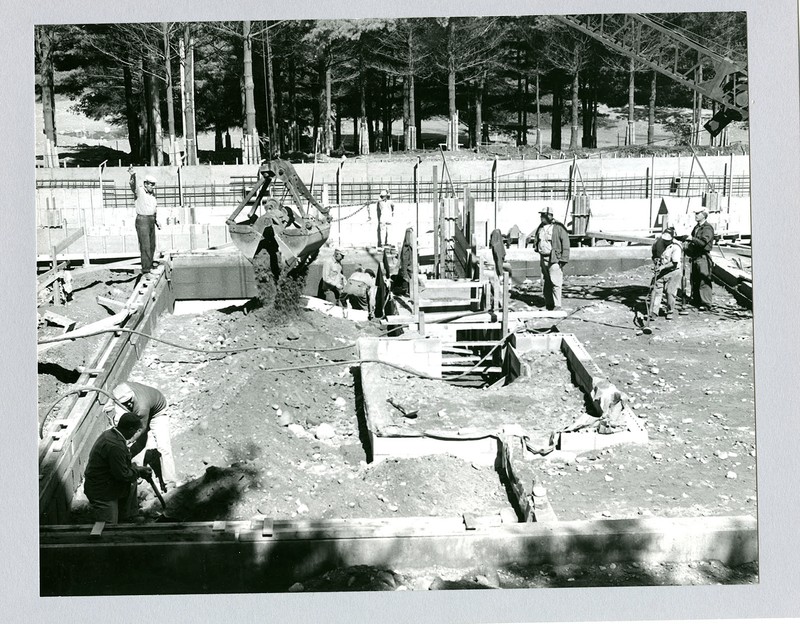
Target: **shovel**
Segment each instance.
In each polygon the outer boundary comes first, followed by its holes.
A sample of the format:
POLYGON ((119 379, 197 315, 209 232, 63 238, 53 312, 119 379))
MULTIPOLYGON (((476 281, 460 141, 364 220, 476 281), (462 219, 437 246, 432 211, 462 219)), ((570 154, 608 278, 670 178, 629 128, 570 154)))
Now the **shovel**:
POLYGON ((649 325, 650 321, 650 310, 652 299, 652 295, 654 288, 656 279, 657 269, 654 269, 654 274, 651 281, 647 299, 646 301, 645 314, 643 318, 639 318, 637 310, 635 318, 636 325, 639 325, 643 333, 647 335, 652 334, 652 329, 649 325))
POLYGON ((418 410, 407 411, 392 398, 387 398, 387 402, 398 410, 404 417, 409 419, 413 419, 417 418, 418 414, 418 410))
POLYGON ((147 477, 148 484, 150 484, 159 501, 161 505, 164 510, 166 509, 166 504, 164 499, 161 493, 154 482, 152 474, 147 477))
MULTIPOLYGON (((166 504, 162 495, 156 485, 152 475, 150 475, 147 479, 156 495, 161 505, 164 512, 166 511, 166 504)), ((180 520, 169 516, 165 513, 161 513, 155 520, 156 523, 177 523, 182 521, 180 520)))

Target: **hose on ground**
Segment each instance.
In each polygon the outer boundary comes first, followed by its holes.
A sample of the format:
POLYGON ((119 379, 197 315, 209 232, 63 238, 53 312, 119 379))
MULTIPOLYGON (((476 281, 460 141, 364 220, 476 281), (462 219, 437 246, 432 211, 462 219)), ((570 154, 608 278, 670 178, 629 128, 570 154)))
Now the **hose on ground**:
MULTIPOLYGON (((87 392, 94 391, 104 395, 123 409, 125 408, 111 393, 101 388, 94 386, 77 386, 59 396, 49 407, 41 419, 39 427, 39 438, 43 440, 44 426, 49 415, 58 404, 64 399, 72 395, 87 392)), ((109 417, 109 423, 114 424, 109 417)))

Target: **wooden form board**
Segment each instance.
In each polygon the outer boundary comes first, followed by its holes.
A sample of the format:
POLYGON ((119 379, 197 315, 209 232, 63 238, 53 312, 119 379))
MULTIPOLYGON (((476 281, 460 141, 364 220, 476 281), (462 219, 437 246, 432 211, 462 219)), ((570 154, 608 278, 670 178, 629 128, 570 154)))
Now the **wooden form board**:
MULTIPOLYGON (((49 425, 45 430, 45 437, 39 444, 39 502, 40 522, 44 524, 65 523, 69 517, 69 506, 79 483, 92 445, 99 434, 109 426, 97 400, 99 393, 87 392, 64 399, 61 413, 66 415, 52 424, 53 434, 49 425)), ((101 370, 101 374, 83 373, 75 385, 100 387, 109 391, 119 382, 124 381, 149 340, 145 337, 126 333, 110 334, 102 342, 93 358, 90 370, 101 370)), ((168 266, 162 265, 155 269, 130 297, 129 304, 134 311, 124 323, 124 327, 150 334, 155 327, 158 315, 172 305, 168 266)))
POLYGON ((75 242, 84 236, 84 228, 79 228, 75 231, 56 243, 52 247, 52 253, 54 261, 56 255, 70 247, 75 242))
POLYGON ((37 292, 40 292, 50 285, 53 281, 62 277, 62 273, 67 267, 67 262, 60 262, 46 272, 38 276, 37 277, 37 292))
POLYGON ((466 526, 462 518, 439 519, 431 518, 360 521, 324 521, 303 524, 274 522, 272 535, 266 536, 249 522, 227 522, 223 531, 214 531, 212 522, 188 525, 106 526, 100 536, 91 537, 92 525, 40 528, 40 589, 42 596, 153 594, 152 578, 159 578, 158 593, 175 594, 285 591, 290 585, 341 566, 372 565, 388 568, 428 566, 471 567, 477 561, 494 567, 639 562, 686 562, 714 559, 730 566, 758 560, 757 522, 750 516, 702 518, 660 518, 542 523, 520 523, 466 526))

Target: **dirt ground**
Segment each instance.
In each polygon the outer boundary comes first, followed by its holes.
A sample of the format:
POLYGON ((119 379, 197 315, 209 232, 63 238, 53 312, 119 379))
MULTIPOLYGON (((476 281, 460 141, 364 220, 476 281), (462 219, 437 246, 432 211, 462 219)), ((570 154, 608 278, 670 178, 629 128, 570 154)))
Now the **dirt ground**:
MULTIPOLYGON (((72 292, 67 302, 56 305, 47 292, 39 298, 42 302, 37 311, 40 319, 48 310, 77 322, 76 328, 102 319, 112 314, 97 302, 98 295, 125 303, 131 295, 139 277, 133 270, 123 271, 95 267, 90 271, 73 271, 72 292)), ((43 418, 48 409, 58 397, 77 381, 80 375, 79 367, 90 366, 97 351, 107 338, 103 335, 73 341, 58 343, 41 353, 38 359, 38 405, 39 419, 43 418)), ((41 320, 38 333, 39 339, 53 338, 65 332, 65 328, 41 320)), ((46 419, 57 417, 60 403, 46 419)))
MULTIPOLYGON (((152 341, 131 373, 131 379, 159 387, 169 399, 173 446, 181 487, 166 494, 168 517, 184 520, 271 518, 313 518, 491 515, 509 507, 505 492, 494 471, 450 456, 366 464, 355 340, 362 335, 378 335, 381 329, 370 323, 359 324, 306 311, 285 324, 267 324, 259 314, 234 308, 196 315, 162 315, 154 336, 189 348, 152 341), (241 348, 237 353, 207 353, 222 349, 241 348)), ((584 277, 566 275, 564 306, 575 314, 558 323, 558 330, 575 333, 610 380, 631 397, 634 411, 645 420, 651 442, 646 446, 624 446, 578 455, 560 452, 516 463, 524 482, 535 477, 546 489, 559 520, 656 516, 756 515, 756 466, 752 334, 752 313, 715 285, 715 310, 656 321, 652 335, 643 335, 634 323, 633 306, 647 295, 648 266, 632 271, 584 277)), ((756 566, 730 569, 711 561, 671 566, 635 564, 495 571, 433 570, 394 570, 393 583, 374 569, 335 571, 292 590, 371 589, 434 589, 460 586, 515 587, 757 582, 756 566)), ((392 391, 404 407, 422 407, 420 421, 442 410, 446 420, 469 414, 512 416, 522 397, 557 407, 526 416, 543 432, 568 424, 586 407, 564 368, 549 355, 532 358, 532 379, 493 391, 457 388, 415 378, 392 391)), ((88 362, 97 342, 84 339, 44 353, 39 364, 40 412, 77 377, 77 367, 88 362)), ((84 323, 109 314, 93 300, 99 294, 120 296, 133 287, 130 273, 96 274, 74 290, 73 301, 57 311, 84 323)), ((515 309, 542 304, 537 284, 517 288, 512 304, 515 309)), ((141 490, 144 519, 154 520, 162 511, 152 492, 141 490)), ((74 517, 77 523, 87 516, 78 496, 74 517)), ((43 327, 42 336, 64 330, 43 327)))

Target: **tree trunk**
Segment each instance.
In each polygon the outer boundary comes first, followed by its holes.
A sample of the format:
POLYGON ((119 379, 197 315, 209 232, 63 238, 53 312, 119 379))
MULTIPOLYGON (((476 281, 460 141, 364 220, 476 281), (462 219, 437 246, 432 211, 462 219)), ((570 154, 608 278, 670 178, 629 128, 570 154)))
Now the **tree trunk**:
POLYGON ((657 71, 652 71, 649 100, 648 123, 647 140, 648 145, 652 145, 654 141, 655 119, 656 95, 657 91, 657 71))
POLYGON ((450 17, 447 24, 447 38, 448 92, 448 103, 450 138, 448 147, 454 151, 458 150, 458 113, 456 103, 456 79, 457 61, 455 51, 455 37, 454 20, 450 17))
POLYGON ((521 57, 521 53, 518 48, 516 52, 517 78, 517 118, 516 141, 517 146, 522 144, 522 118, 523 116, 522 111, 523 107, 522 84, 521 57))
POLYGON ((409 97, 410 93, 408 76, 406 76, 403 81, 403 99, 402 101, 403 105, 402 109, 403 121, 404 150, 407 151, 410 149, 409 142, 410 114, 409 97))
POLYGON ((422 139, 421 124, 422 120, 421 107, 421 103, 415 94, 415 86, 412 80, 411 89, 411 96, 412 100, 410 103, 414 112, 414 122, 416 130, 416 136, 417 146, 422 145, 422 139))
POLYGON ((553 93, 551 132, 551 148, 555 150, 560 150, 562 141, 561 133, 562 117, 562 96, 561 92, 563 88, 560 77, 557 78, 553 93))
POLYGON ((267 92, 269 103, 269 121, 268 125, 269 147, 270 151, 269 158, 272 158, 274 153, 279 153, 279 139, 277 131, 277 119, 276 104, 274 82, 274 75, 268 26, 268 23, 264 33, 266 49, 267 83, 267 92))
POLYGON ((384 150, 388 152, 391 151, 391 142, 392 134, 391 130, 392 122, 392 105, 396 84, 396 78, 393 76, 390 82, 388 75, 384 75, 384 85, 385 83, 382 129, 383 131, 382 142, 384 150))
POLYGON ((339 109, 338 103, 335 115, 335 134, 334 143, 337 150, 341 148, 344 153, 344 149, 342 143, 342 131, 341 126, 342 118, 339 109))
MULTIPOLYGON (((420 129, 418 125, 418 111, 415 98, 415 81, 414 77, 415 71, 412 61, 410 59, 407 69, 407 79, 408 89, 407 93, 408 101, 408 128, 414 128, 414 132, 407 131, 405 135, 405 150, 415 150, 417 147, 417 141, 420 140, 420 129)), ((413 29, 409 30, 407 44, 408 58, 413 60, 414 54, 414 42, 413 29)))
POLYGON ((597 87, 593 85, 593 97, 592 126, 592 148, 597 148, 597 128, 598 110, 598 106, 597 87))
POLYGON ((313 147, 314 152, 316 153, 318 146, 321 153, 325 153, 325 136, 324 119, 326 116, 326 107, 327 103, 326 84, 325 57, 324 52, 317 57, 317 90, 316 105, 314 109, 313 147))
POLYGON ((289 130, 290 134, 289 141, 289 146, 290 152, 300 150, 297 123, 297 99, 296 76, 296 57, 292 54, 289 59, 289 86, 288 94, 289 102, 289 130))
POLYGON ((187 24, 184 30, 184 50, 185 96, 186 100, 184 105, 186 124, 184 131, 185 139, 185 160, 188 165, 198 165, 198 150, 196 134, 194 88, 194 40, 191 34, 191 27, 187 24))
MULTIPOLYGON (((701 132, 703 115, 704 101, 703 95, 698 92, 698 99, 697 97, 698 105, 697 121, 696 140, 696 145, 701 145, 701 132)), ((702 65, 698 65, 698 82, 703 83, 703 69, 702 65)))
POLYGON ((529 92, 529 77, 526 75, 524 79, 523 104, 522 109, 522 145, 528 145, 528 107, 527 107, 529 92))
POLYGON ((590 90, 587 84, 584 84, 581 89, 581 121, 582 129, 581 146, 585 148, 591 148, 592 103, 590 90))
POLYGON ((44 132, 48 140, 50 140, 53 146, 57 146, 54 103, 54 71, 52 54, 53 50, 53 31, 51 26, 37 26, 35 31, 36 35, 36 50, 40 66, 40 82, 43 110, 44 132))
MULTIPOLYGON (((571 99, 571 133, 569 150, 575 150, 578 146, 578 134, 579 112, 579 72, 576 68, 572 82, 571 99)), ((578 51, 576 46, 575 53, 576 66, 577 66, 578 56, 578 51)))
POLYGON ((408 93, 409 103, 409 127, 415 130, 411 143, 411 145, 407 148, 417 150, 417 144, 421 136, 421 119, 418 114, 419 108, 419 104, 416 97, 415 88, 415 79, 413 73, 410 73, 408 77, 409 87, 408 93))
POLYGON ((370 143, 370 126, 367 118, 366 103, 366 77, 364 67, 364 59, 359 55, 359 65, 360 69, 359 76, 359 112, 356 124, 357 128, 356 137, 356 154, 368 154, 370 143))
POLYGON ((323 127, 323 142, 322 140, 323 151, 326 155, 330 155, 330 153, 333 149, 333 138, 331 118, 332 112, 332 70, 328 59, 326 57, 325 82, 325 105, 323 109, 322 119, 323 127))
POLYGON ((630 59, 629 66, 628 95, 628 118, 625 143, 627 145, 632 145, 636 143, 635 136, 635 63, 633 59, 630 59))
POLYGON ((139 129, 139 133, 142 138, 140 160, 141 163, 149 163, 152 150, 152 143, 150 131, 149 112, 147 97, 149 83, 146 75, 143 69, 143 59, 139 58, 137 65, 137 70, 141 78, 141 82, 142 88, 138 91, 137 98, 137 112, 139 129))
POLYGON ((541 150, 542 145, 541 128, 540 92, 540 74, 537 68, 535 89, 536 107, 536 144, 537 150, 541 150))
POLYGON ((139 122, 137 110, 137 101, 133 89, 133 82, 130 64, 122 63, 125 100, 125 108, 129 143, 131 164, 141 161, 141 136, 139 130, 139 122))
POLYGON ((244 129, 245 133, 252 136, 256 131, 256 121, 254 95, 254 84, 252 66, 252 55, 251 22, 246 20, 243 23, 243 69, 245 110, 244 129))
POLYGON ((223 133, 223 129, 221 125, 217 124, 215 126, 215 145, 214 150, 218 155, 223 151, 224 147, 223 133))
POLYGON ((254 90, 252 51, 251 22, 244 19, 242 28, 243 36, 243 75, 244 97, 244 134, 246 135, 249 147, 247 153, 243 155, 243 163, 253 163, 259 161, 258 138, 256 123, 256 116, 254 90))
POLYGON ((151 165, 160 166, 164 165, 163 154, 163 137, 161 115, 159 80, 154 74, 154 70, 156 66, 155 58, 151 55, 148 59, 145 69, 145 77, 146 93, 148 108, 148 116, 150 151, 150 161, 151 165))
POLYGON ((175 165, 177 150, 175 147, 175 140, 176 134, 173 95, 173 84, 169 38, 169 24, 165 21, 162 25, 165 60, 166 79, 165 84, 169 141, 169 163, 175 165))
POLYGON ((476 146, 480 151, 481 144, 483 141, 483 126, 482 103, 485 89, 486 75, 485 71, 479 78, 475 94, 475 128, 476 146))

